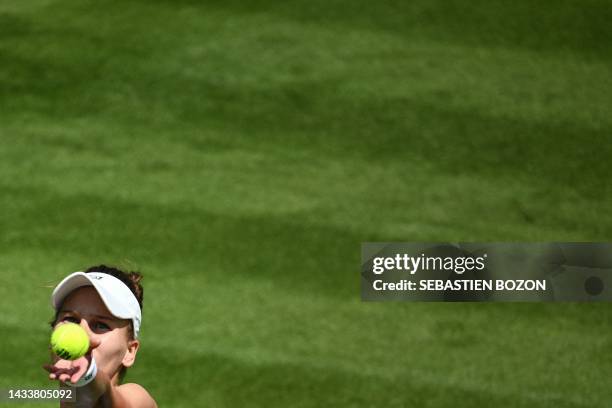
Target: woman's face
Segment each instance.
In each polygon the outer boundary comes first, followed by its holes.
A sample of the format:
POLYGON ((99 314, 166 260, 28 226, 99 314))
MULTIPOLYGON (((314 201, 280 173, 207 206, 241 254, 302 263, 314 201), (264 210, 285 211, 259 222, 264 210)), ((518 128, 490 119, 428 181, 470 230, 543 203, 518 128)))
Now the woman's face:
POLYGON ((131 339, 130 330, 130 321, 116 318, 110 313, 93 287, 89 286, 76 289, 67 296, 60 309, 55 325, 64 322, 74 322, 83 327, 91 339, 100 339, 100 345, 92 351, 98 367, 108 374, 111 379, 118 374, 122 366, 128 367, 133 364, 139 344, 137 340, 131 339))

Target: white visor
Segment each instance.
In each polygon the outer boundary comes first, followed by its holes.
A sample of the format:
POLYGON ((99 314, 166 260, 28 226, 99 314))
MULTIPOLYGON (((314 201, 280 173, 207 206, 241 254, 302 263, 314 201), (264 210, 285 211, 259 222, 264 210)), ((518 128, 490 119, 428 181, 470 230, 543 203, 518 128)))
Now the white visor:
POLYGON ((113 316, 122 319, 131 319, 133 323, 134 337, 138 338, 141 322, 141 310, 138 301, 130 289, 119 279, 109 274, 98 272, 75 272, 63 279, 55 288, 51 297, 53 307, 57 310, 61 305, 66 297, 74 290, 80 287, 89 286, 93 286, 106 306, 113 316))

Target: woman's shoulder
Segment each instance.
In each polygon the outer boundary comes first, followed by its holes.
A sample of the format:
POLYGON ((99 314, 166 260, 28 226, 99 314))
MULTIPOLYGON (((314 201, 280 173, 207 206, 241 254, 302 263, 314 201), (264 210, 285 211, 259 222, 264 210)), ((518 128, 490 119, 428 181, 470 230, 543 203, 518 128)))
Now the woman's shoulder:
POLYGON ((127 383, 118 386, 117 391, 121 393, 122 397, 123 397, 135 406, 145 408, 157 408, 157 404, 152 397, 145 388, 138 384, 134 383, 127 383))

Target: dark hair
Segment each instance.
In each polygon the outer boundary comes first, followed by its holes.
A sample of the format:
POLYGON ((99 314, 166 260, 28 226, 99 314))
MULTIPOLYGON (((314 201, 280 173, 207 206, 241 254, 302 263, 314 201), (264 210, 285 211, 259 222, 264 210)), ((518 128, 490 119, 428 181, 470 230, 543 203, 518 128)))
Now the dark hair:
POLYGON ((85 271, 86 273, 95 272, 99 272, 111 275, 120 280, 132 291, 138 301, 141 311, 143 308, 143 288, 140 283, 143 277, 140 273, 135 271, 125 272, 117 268, 103 265, 89 267, 85 271))
MULTIPOLYGON (((108 274, 120 280, 129 288, 136 298, 142 311, 143 307, 144 290, 141 284, 142 276, 140 272, 134 271, 126 272, 117 268, 103 265, 93 266, 86 269, 84 273, 98 272, 108 274)), ((126 366, 122 366, 119 375, 119 382, 122 382, 127 370, 126 366)), ((53 329, 58 316, 59 310, 56 310, 54 318, 50 323, 53 329)), ((133 323, 130 319, 130 337, 134 340, 134 332, 133 323)))

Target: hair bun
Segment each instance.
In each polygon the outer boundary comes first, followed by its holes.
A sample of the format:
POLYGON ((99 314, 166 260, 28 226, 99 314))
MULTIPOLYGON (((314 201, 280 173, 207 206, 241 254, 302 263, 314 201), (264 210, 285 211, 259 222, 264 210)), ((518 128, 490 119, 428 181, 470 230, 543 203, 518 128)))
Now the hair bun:
POLYGON ((142 300, 143 295, 143 291, 142 287, 140 283, 142 281, 143 277, 139 272, 133 272, 133 271, 128 274, 129 279, 133 284, 134 289, 136 293, 135 294, 137 298, 142 300))

